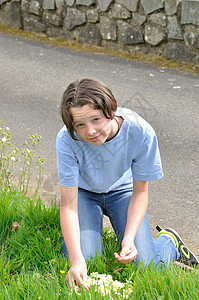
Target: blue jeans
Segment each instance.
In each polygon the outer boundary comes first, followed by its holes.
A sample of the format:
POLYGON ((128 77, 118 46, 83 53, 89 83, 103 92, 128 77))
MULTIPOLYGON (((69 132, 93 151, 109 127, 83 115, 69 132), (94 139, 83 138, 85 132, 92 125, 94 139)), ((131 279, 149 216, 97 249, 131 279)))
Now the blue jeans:
MULTIPOLYGON (((80 229, 80 237, 81 249, 85 260, 89 260, 91 256, 95 256, 97 252, 103 254, 102 237, 103 221, 103 214, 109 217, 112 226, 118 238, 122 238, 125 230, 127 217, 127 212, 132 193, 132 189, 120 190, 99 194, 87 191, 79 188, 78 193, 78 209, 80 229)), ((170 261, 174 261, 179 258, 179 254, 172 240, 166 236, 159 236, 154 243, 148 219, 147 212, 139 228, 134 241, 138 252, 136 262, 140 263, 144 266, 148 265, 152 260, 155 265, 162 264, 166 265, 170 261)), ((63 252, 66 257, 68 256, 66 245, 63 242, 63 252)))

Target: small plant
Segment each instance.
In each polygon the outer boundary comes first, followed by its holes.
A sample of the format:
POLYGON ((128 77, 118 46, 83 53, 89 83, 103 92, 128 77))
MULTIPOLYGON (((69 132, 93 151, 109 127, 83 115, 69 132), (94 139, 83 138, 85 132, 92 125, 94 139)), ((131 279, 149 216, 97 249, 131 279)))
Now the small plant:
MULTIPOLYGON (((31 176, 31 168, 33 164, 34 156, 37 143, 41 141, 41 135, 29 135, 29 139, 22 144, 26 147, 22 149, 19 156, 19 149, 11 144, 11 138, 12 134, 10 132, 8 127, 4 126, 5 127, 0 127, 0 182, 1 186, 4 191, 9 190, 15 188, 24 195, 27 195, 28 190, 31 176), (23 167, 19 168, 22 171, 19 175, 18 183, 17 184, 13 182, 13 171, 15 166, 17 162, 21 162, 23 167)), ((41 186, 42 180, 42 166, 45 160, 39 156, 36 159, 36 167, 38 170, 38 174, 36 178, 37 185, 36 185, 34 197, 37 198, 38 191, 41 186)))

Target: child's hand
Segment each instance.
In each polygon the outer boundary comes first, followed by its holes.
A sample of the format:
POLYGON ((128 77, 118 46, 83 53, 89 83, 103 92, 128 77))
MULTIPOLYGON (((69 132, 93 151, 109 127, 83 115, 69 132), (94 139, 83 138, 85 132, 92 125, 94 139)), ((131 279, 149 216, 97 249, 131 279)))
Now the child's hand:
MULTIPOLYGON (((71 264, 71 267, 66 276, 65 281, 68 283, 70 290, 73 286, 78 289, 84 286, 84 280, 86 280, 87 276, 87 268, 86 263, 84 259, 80 259, 76 261, 74 262, 76 263, 71 264)), ((89 289, 88 285, 84 287, 87 289, 89 289)))
POLYGON ((135 259, 136 259, 138 252, 133 242, 131 245, 127 246, 128 245, 124 246, 122 244, 122 249, 120 253, 120 256, 118 253, 114 253, 115 258, 121 263, 124 264, 126 264, 135 259))

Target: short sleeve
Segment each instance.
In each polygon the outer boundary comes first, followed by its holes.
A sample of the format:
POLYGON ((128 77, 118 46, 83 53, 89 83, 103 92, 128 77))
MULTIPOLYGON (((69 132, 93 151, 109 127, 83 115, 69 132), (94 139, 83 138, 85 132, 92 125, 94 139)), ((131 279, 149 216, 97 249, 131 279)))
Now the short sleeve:
POLYGON ((148 129, 138 154, 133 160, 131 170, 132 168, 132 175, 135 180, 144 181, 150 181, 159 179, 163 177, 163 173, 161 159, 156 135, 153 129, 151 128, 149 129, 148 129))
POLYGON ((59 182, 61 186, 73 186, 78 184, 79 168, 77 159, 74 151, 69 139, 67 141, 67 134, 62 132, 60 132, 57 137, 56 143, 57 159, 58 174, 59 178, 59 182))

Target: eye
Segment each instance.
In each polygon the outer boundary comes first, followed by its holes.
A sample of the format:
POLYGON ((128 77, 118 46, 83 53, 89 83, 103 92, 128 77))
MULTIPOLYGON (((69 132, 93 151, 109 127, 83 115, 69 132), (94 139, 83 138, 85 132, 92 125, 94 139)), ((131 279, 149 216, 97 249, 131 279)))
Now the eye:
POLYGON ((101 118, 96 118, 92 120, 94 121, 92 122, 96 122, 101 118))
POLYGON ((81 123, 79 124, 77 124, 76 127, 79 128, 83 127, 85 125, 81 123))

